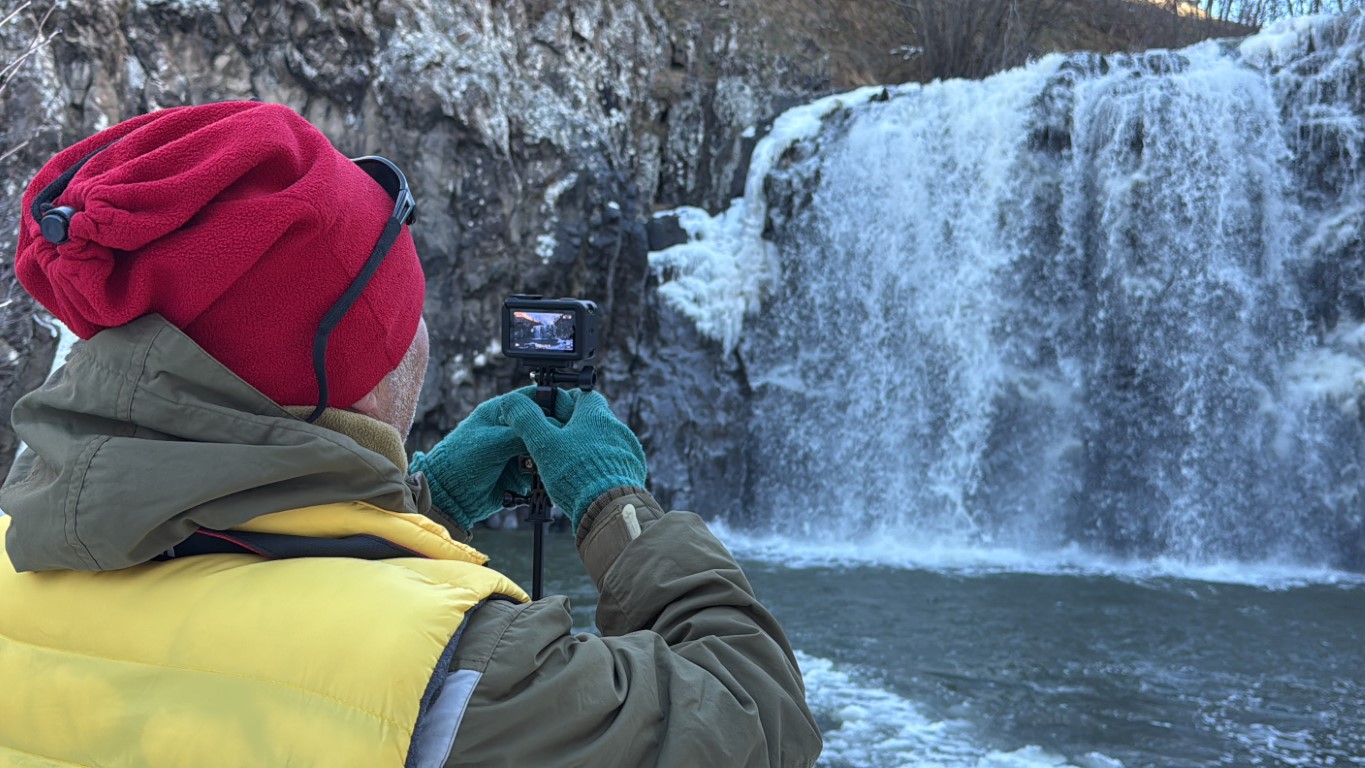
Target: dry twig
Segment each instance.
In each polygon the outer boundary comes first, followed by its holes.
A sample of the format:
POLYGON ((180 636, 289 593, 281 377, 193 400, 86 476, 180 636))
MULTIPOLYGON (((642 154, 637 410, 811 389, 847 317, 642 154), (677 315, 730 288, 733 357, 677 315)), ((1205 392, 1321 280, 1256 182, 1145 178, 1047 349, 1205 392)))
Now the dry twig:
MULTIPOLYGON (((25 49, 13 60, 0 69, 0 96, 4 91, 26 62, 51 42, 61 30, 55 29, 49 32, 44 30, 56 9, 56 2, 38 19, 35 35, 25 49)), ((6 26, 32 5, 32 0, 26 0, 0 20, 0 27, 6 26)))

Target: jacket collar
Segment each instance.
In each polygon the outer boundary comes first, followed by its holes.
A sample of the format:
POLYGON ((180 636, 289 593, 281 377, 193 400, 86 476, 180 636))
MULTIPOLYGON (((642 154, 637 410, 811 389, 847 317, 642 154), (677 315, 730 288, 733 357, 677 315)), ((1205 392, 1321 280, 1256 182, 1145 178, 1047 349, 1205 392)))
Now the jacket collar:
POLYGON ((93 336, 39 389, 20 399, 13 412, 15 431, 31 449, 16 461, 0 493, 0 507, 13 518, 5 543, 13 565, 20 570, 114 570, 147 561, 182 541, 198 528, 227 530, 272 513, 343 502, 360 502, 387 512, 421 516, 429 506, 429 495, 419 476, 413 483, 394 461, 345 434, 301 421, 226 369, 162 317, 150 315, 93 336))
MULTIPOLYGON (((408 468, 408 460, 402 438, 394 427, 359 413, 328 407, 314 423, 318 426, 350 437, 360 446, 387 458, 405 474, 408 468)), ((284 409, 300 420, 306 419, 315 409, 311 406, 288 406, 284 409)))

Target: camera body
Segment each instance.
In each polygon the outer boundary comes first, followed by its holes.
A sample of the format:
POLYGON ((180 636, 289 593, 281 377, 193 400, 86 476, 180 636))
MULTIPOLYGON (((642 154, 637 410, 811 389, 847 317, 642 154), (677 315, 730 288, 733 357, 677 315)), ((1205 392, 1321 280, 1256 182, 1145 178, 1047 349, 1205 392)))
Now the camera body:
POLYGON ((544 299, 537 295, 517 294, 505 299, 502 310, 502 351, 504 356, 520 361, 524 366, 542 369, 573 369, 598 355, 600 316, 596 303, 574 298, 544 299))

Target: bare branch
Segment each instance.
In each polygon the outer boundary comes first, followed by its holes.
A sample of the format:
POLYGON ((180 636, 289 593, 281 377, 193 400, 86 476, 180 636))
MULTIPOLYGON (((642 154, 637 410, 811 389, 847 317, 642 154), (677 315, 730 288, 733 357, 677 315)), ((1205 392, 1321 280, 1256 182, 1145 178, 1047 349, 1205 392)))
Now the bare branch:
MULTIPOLYGON (((45 28, 57 7, 55 1, 38 20, 34 36, 25 49, 13 60, 0 69, 0 94, 1 96, 25 63, 45 47, 60 33, 60 29, 55 29, 50 32, 45 32, 45 28)), ((27 0, 0 21, 0 27, 3 27, 32 5, 31 0, 27 0)))
POLYGON ((31 0, 27 0, 2 19, 0 19, 0 27, 2 27, 8 23, 20 13, 26 9, 32 4, 31 0))
POLYGON ((2 162, 23 149, 29 145, 32 141, 24 141, 24 142, 14 147, 2 154, 0 154, 0 162, 2 162))

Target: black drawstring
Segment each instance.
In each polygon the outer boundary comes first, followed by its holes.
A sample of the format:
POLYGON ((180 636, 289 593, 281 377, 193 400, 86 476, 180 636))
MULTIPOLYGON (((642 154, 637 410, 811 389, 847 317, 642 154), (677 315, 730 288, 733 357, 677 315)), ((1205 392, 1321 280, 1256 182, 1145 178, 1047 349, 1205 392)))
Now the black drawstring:
POLYGON ((412 224, 415 219, 416 205, 405 176, 397 166, 387 159, 375 155, 352 159, 354 163, 374 179, 394 199, 394 210, 373 251, 352 283, 324 317, 315 336, 313 346, 313 360, 319 395, 318 405, 305 420, 313 424, 329 406, 329 391, 326 372, 326 352, 330 334, 339 324, 370 282, 389 250, 400 235, 402 224, 412 224))
POLYGON ((306 419, 307 423, 313 423, 322 415, 329 403, 329 393, 326 371, 326 350, 330 334, 340 323, 376 273, 389 249, 399 236, 403 222, 399 219, 391 218, 385 228, 380 239, 360 272, 346 291, 324 317, 315 336, 313 346, 313 362, 319 390, 319 403, 306 419))

